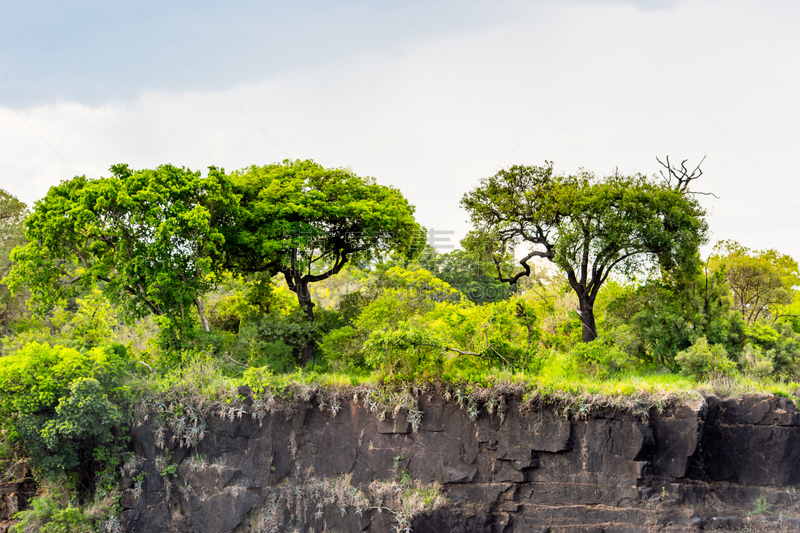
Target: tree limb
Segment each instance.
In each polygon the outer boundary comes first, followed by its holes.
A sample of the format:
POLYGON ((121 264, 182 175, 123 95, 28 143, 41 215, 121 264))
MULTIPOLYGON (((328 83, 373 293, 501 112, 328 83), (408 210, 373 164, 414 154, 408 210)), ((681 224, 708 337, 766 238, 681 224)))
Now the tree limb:
POLYGON ((146 367, 150 370, 152 376, 154 380, 156 377, 155 373, 152 367, 148 364, 142 361, 138 361, 138 362, 146 367))
POLYGON ((223 356, 233 363, 239 366, 241 366, 245 368, 249 368, 249 365, 239 362, 235 360, 226 352, 222 354, 224 355, 223 356))
POLYGON ((666 163, 656 156, 657 161, 667 170, 666 175, 663 170, 658 172, 667 183, 671 185, 673 180, 677 182, 673 188, 678 191, 683 193, 698 194, 712 196, 718 199, 719 197, 712 193, 708 192, 690 191, 688 190, 691 183, 701 177, 703 173, 701 166, 707 156, 705 154, 695 168, 690 173, 686 165, 687 159, 682 160, 679 167, 672 164, 666 155, 666 163))

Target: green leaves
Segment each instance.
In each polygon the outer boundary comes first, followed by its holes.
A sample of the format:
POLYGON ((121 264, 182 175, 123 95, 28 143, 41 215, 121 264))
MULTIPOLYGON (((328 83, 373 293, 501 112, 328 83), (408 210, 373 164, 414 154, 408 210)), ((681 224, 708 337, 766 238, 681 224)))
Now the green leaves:
POLYGON ((125 165, 113 165, 111 177, 93 179, 79 176, 50 189, 24 224, 28 243, 15 249, 11 259, 17 263, 5 280, 14 291, 27 286, 31 291, 31 308, 43 315, 64 301, 97 286, 128 320, 153 315, 161 328, 158 344, 173 351, 187 346, 198 316, 207 332, 210 328, 201 297, 217 286, 224 272, 282 274, 310 320, 314 318, 308 285, 337 274, 354 254, 366 261, 392 249, 409 254, 419 229, 413 218, 414 210, 397 190, 340 169, 326 169, 311 161, 286 162, 250 168, 229 176, 212 166, 206 177, 182 167, 163 165, 154 169, 134 170, 125 165))
POLYGON ((272 274, 283 274, 290 289, 298 295, 298 300, 309 318, 313 319, 313 304, 307 286, 336 274, 357 254, 362 260, 368 260, 390 250, 410 252, 419 228, 413 217, 414 209, 396 189, 376 184, 373 179, 360 177, 342 169, 327 169, 311 161, 287 161, 283 163, 245 169, 230 176, 237 194, 241 196, 240 210, 235 226, 231 226, 226 234, 225 249, 229 268, 243 272, 268 272, 272 274))
POLYGON ((523 269, 509 275, 501 274, 499 279, 513 284, 531 272, 529 261, 535 257, 545 258, 559 266, 567 275, 570 285, 578 297, 585 342, 597 337, 593 313, 593 305, 599 289, 613 270, 629 273, 640 272, 655 263, 667 269, 692 262, 696 258, 697 248, 705 239, 707 228, 702 207, 687 193, 654 183, 643 176, 613 176, 599 179, 587 171, 571 176, 554 175, 552 163, 546 162, 544 166, 515 166, 484 179, 478 187, 464 196, 461 205, 469 212, 474 228, 462 244, 473 253, 490 253, 496 263, 522 249, 525 256, 518 262, 523 269))
POLYGON ((60 398, 56 411, 56 417, 48 421, 42 431, 42 436, 50 449, 54 450, 58 449, 60 440, 64 439, 76 441, 93 438, 102 443, 111 440, 111 430, 120 424, 122 417, 118 407, 111 403, 98 380, 91 378, 78 378, 70 383, 68 395, 60 398))
POLYGON ((736 364, 728 358, 725 348, 720 344, 709 345, 705 336, 700 336, 694 345, 679 353, 674 357, 681 369, 682 374, 694 377, 696 380, 733 374, 736 372, 736 364))
MULTIPOLYGON (((25 242, 23 222, 27 214, 26 205, 8 192, 0 189, 0 281, 8 274, 11 268, 10 253, 13 248, 25 242)), ((24 294, 12 294, 6 285, 0 282, 0 328, 6 330, 14 318, 19 318, 24 311, 24 294)))
POLYGON ((198 297, 213 288, 222 271, 224 235, 219 227, 235 217, 237 199, 225 174, 212 167, 204 179, 199 173, 165 164, 155 169, 134 171, 126 165, 114 165, 110 177, 91 180, 82 175, 50 189, 46 197, 38 202, 25 224, 28 244, 15 250, 11 257, 17 263, 8 278, 11 288, 31 287, 33 307, 40 312, 46 312, 62 300, 99 283, 105 294, 132 319, 150 314, 169 315, 178 337, 192 325, 191 309, 198 297))
POLYGON ((407 250, 410 246, 417 226, 413 218, 413 209, 396 189, 376 184, 371 178, 362 178, 341 169, 326 169, 311 161, 286 161, 281 164, 253 167, 233 174, 232 179, 241 198, 242 212, 235 236, 229 239, 233 261, 248 266, 248 260, 237 246, 245 245, 248 251, 255 251, 263 269, 281 266, 289 259, 281 256, 296 251, 300 254, 295 266, 301 270, 309 268, 314 252, 338 254, 359 252, 371 254, 390 249, 407 250))
POLYGON ((12 440, 22 440, 34 461, 34 466, 47 471, 55 471, 74 468, 80 461, 79 446, 90 440, 94 445, 111 441, 113 429, 122 421, 119 409, 115 404, 121 402, 125 391, 121 387, 121 377, 124 361, 108 349, 94 348, 85 354, 68 347, 30 343, 17 351, 0 359, 0 426, 12 440))
POLYGON ((444 349, 434 332, 419 324, 411 322, 402 322, 395 329, 379 330, 372 333, 364 345, 367 363, 391 376, 395 376, 400 379, 410 379, 435 376, 441 373, 441 365, 443 361, 444 349))
POLYGON ((722 273, 731 291, 734 307, 749 324, 754 324, 758 319, 775 318, 782 314, 781 310, 793 302, 794 288, 800 284, 800 270, 797 263, 792 257, 782 254, 774 249, 753 251, 734 241, 720 241, 714 248, 714 253, 709 259, 709 267, 713 270, 722 273))
POLYGON ((100 381, 107 389, 111 390, 118 386, 118 381, 121 376, 123 361, 110 350, 95 347, 87 353, 63 346, 52 346, 32 342, 8 356, 0 358, 0 414, 8 418, 20 413, 35 413, 54 409, 59 399, 67 394, 71 383, 77 379, 90 378, 100 381))

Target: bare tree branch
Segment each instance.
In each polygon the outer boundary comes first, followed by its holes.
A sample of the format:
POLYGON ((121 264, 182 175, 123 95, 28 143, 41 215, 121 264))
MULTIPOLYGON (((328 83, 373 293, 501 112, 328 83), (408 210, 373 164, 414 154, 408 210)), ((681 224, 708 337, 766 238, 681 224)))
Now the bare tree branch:
POLYGON ((706 158, 705 154, 701 160, 694 169, 690 172, 686 165, 687 159, 682 160, 679 166, 670 163, 669 156, 665 157, 666 163, 657 157, 657 161, 666 169, 666 175, 663 169, 659 172, 663 179, 671 186, 674 179, 676 183, 673 188, 678 191, 691 194, 698 194, 711 196, 718 198, 715 194, 709 192, 689 191, 689 187, 691 183, 701 177, 703 173, 701 166, 706 158))
POLYGON ((239 366, 241 366, 245 368, 249 368, 249 365, 239 362, 235 360, 226 352, 222 354, 224 355, 223 356, 233 363, 239 366))
POLYGON ((138 361, 139 363, 143 365, 149 369, 154 380, 156 377, 155 373, 152 367, 148 364, 142 361, 138 361))

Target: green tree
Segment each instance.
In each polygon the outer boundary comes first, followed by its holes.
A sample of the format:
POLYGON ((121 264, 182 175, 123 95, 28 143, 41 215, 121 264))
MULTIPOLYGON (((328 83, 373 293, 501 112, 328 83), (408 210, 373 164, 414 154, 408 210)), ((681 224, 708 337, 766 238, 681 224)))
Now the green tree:
POLYGON ((125 358, 109 347, 92 349, 86 353, 62 346, 52 346, 33 342, 0 359, 0 428, 11 442, 21 442, 25 447, 34 467, 46 473, 58 473, 79 467, 84 483, 91 485, 94 471, 101 466, 96 459, 97 447, 109 444, 114 439, 114 431, 122 419, 118 405, 125 401, 125 391, 121 384, 125 358))
POLYGON ((635 333, 633 341, 627 348, 634 355, 648 363, 659 363, 676 372, 679 368, 674 358, 677 353, 694 345, 702 335, 709 343, 722 345, 728 353, 734 355, 739 353, 747 340, 746 324, 738 313, 734 313, 722 273, 712 271, 706 267, 701 270, 698 263, 697 268, 675 271, 658 279, 651 279, 632 290, 623 293, 608 303, 607 314, 612 326, 628 326, 635 333))
POLYGON ((135 318, 155 314, 164 330, 170 333, 168 342, 180 343, 191 328, 193 320, 192 308, 196 307, 205 329, 209 329, 200 297, 213 288, 222 270, 224 237, 220 230, 235 214, 236 198, 224 173, 212 167, 206 178, 185 168, 164 165, 152 170, 132 170, 126 165, 115 165, 109 178, 91 179, 80 176, 51 188, 45 198, 37 202, 25 225, 28 244, 13 251, 12 258, 16 263, 7 279, 11 288, 30 287, 34 309, 44 313, 59 302, 98 284, 113 303, 119 304, 128 317, 135 318))
MULTIPOLYGON (((0 279, 4 278, 11 269, 10 253, 13 248, 25 242, 23 223, 27 215, 26 205, 8 192, 0 189, 0 279)), ((0 284, 0 327, 4 329, 8 328, 12 320, 20 316, 24 308, 24 303, 20 295, 13 295, 5 284, 0 284)))
MULTIPOLYGON (((443 254, 437 253, 432 247, 428 246, 418 259, 419 264, 440 279, 446 282, 463 293, 473 302, 479 304, 507 299, 513 293, 513 287, 497 279, 495 275, 495 267, 493 263, 464 250, 456 250, 443 254)), ((510 261, 506 261, 506 270, 511 266, 510 261)))
POLYGON ((718 242, 714 249, 714 253, 709 259, 709 267, 724 274, 725 280, 730 289, 734 307, 750 325, 760 319, 777 318, 782 314, 780 310, 792 303, 796 285, 800 285, 800 270, 797 263, 792 257, 782 254, 774 249, 753 251, 732 240, 718 242))
POLYGON ((461 205, 469 212, 474 228, 463 242, 466 249, 490 256, 497 266, 499 280, 512 284, 531 273, 529 261, 538 256, 551 261, 565 272, 570 286, 577 296, 584 343, 598 337, 593 307, 599 290, 612 271, 627 273, 639 271, 657 262, 662 268, 669 269, 696 259, 698 246, 705 240, 707 229, 703 209, 685 189, 684 182, 672 187, 669 182, 656 183, 642 175, 599 178, 586 171, 574 176, 554 175, 552 163, 547 162, 544 166, 514 166, 482 180, 480 185, 463 197, 461 205), (502 258, 515 252, 519 246, 527 246, 526 255, 518 262, 524 270, 516 272, 503 271, 502 258))
MULTIPOLYGON (((234 226, 227 229, 225 247, 228 268, 241 272, 267 272, 271 275, 282 274, 289 288, 295 295, 309 322, 314 320, 314 306, 309 285, 338 274, 356 253, 365 261, 388 251, 410 252, 419 229, 413 217, 414 209, 397 189, 377 184, 372 178, 359 177, 343 169, 327 169, 312 161, 287 161, 260 167, 254 166, 235 173, 231 177, 236 194, 240 196, 241 210, 234 226)), ((313 345, 308 345, 302 358, 307 361, 313 354, 313 345)))

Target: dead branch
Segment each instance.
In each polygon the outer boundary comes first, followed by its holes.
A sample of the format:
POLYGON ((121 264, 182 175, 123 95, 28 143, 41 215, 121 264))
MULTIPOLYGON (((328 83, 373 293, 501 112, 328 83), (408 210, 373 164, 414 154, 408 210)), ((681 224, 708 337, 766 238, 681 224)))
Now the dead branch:
POLYGON ((694 169, 690 171, 686 165, 688 158, 681 161, 680 165, 675 165, 670 162, 669 156, 665 157, 666 162, 662 161, 660 158, 656 157, 657 161, 663 166, 666 171, 660 169, 659 173, 668 185, 678 191, 685 193, 706 195, 718 198, 715 194, 709 192, 689 191, 690 184, 702 176, 703 172, 701 166, 706 158, 705 154, 701 160, 694 169))

